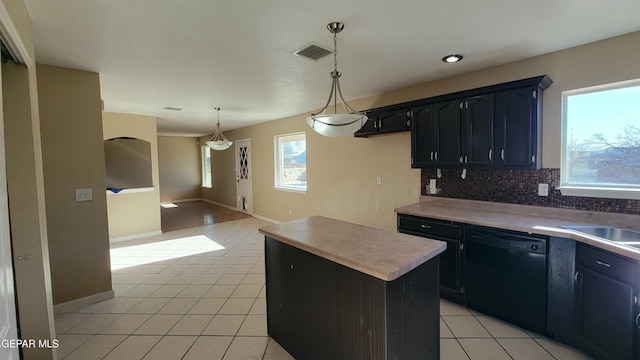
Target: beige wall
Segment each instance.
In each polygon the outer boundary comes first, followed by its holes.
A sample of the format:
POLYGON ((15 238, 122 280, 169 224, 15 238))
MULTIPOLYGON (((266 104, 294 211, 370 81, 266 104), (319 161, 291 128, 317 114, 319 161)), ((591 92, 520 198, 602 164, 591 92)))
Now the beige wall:
POLYGON ((200 160, 200 148, 197 142, 197 138, 190 137, 158 136, 158 161, 159 169, 160 201, 164 202, 188 199, 201 198, 200 190, 201 180, 200 174, 201 170, 200 160))
MULTIPOLYGON (((53 307, 46 221, 46 217, 37 92, 36 70, 30 18, 23 0, 3 0, 0 4, 0 21, 5 32, 4 37, 19 56, 24 65, 2 64, 2 86, 4 129, 4 138, 0 141, 6 149, 7 190, 9 197, 10 220, 18 317, 21 338, 49 340, 56 338, 53 316, 53 307)), ((57 359, 56 349, 39 348, 26 348, 21 351, 24 360, 57 359)))
MULTIPOLYGON (((308 113, 224 133, 232 140, 251 137, 252 145, 254 214, 281 221, 317 214, 390 230, 397 228, 393 208, 419 201, 420 171, 410 168, 410 138, 407 133, 363 139, 349 137, 334 139, 321 137, 308 128, 304 120, 308 113), (273 136, 305 130, 307 134, 308 194, 278 191, 273 188, 273 136), (382 185, 376 185, 375 176, 382 176, 382 185)), ((542 141, 542 165, 546 168, 558 168, 560 164, 560 140, 561 92, 565 90, 640 77, 640 31, 618 37, 537 57, 430 82, 355 101, 350 101, 350 105, 358 109, 367 109, 546 74, 555 82, 544 94, 542 141)), ((234 154, 231 149, 213 154, 214 187, 209 191, 203 191, 203 197, 235 207, 234 154)))
POLYGON ((38 64, 37 68, 40 117, 42 138, 44 174, 47 211, 47 225, 49 241, 54 304, 64 303, 112 290, 106 206, 104 152, 102 141, 102 125, 99 75, 95 73, 38 64), (90 188, 92 192, 92 201, 75 201, 75 189, 90 188))
POLYGON ((151 142, 152 173, 153 188, 142 192, 130 192, 126 190, 116 194, 107 192, 107 204, 109 231, 109 239, 125 239, 160 233, 161 229, 159 183, 158 158, 158 146, 156 121, 155 117, 140 115, 106 112, 102 113, 104 139, 119 137, 132 137, 151 142))

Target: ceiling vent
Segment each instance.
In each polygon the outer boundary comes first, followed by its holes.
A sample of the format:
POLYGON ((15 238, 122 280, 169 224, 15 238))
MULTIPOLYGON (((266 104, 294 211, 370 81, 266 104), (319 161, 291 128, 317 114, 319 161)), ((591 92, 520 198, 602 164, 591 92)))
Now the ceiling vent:
POLYGON ((164 110, 175 111, 180 111, 183 109, 179 107, 168 106, 163 108, 164 110))
POLYGON ((331 54, 332 54, 332 51, 325 48, 319 45, 311 43, 303 48, 296 51, 293 53, 296 55, 308 58, 314 60, 318 60, 331 54))

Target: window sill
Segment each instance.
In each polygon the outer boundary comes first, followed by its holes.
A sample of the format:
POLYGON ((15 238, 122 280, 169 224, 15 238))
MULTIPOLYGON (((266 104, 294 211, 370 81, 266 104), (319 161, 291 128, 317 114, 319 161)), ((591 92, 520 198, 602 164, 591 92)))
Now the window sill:
POLYGON ((290 187, 276 186, 274 186, 274 189, 280 191, 290 192, 297 193, 305 194, 307 193, 307 189, 303 189, 290 187))
POLYGON ((558 188, 563 196, 571 196, 590 197, 603 198, 626 199, 640 200, 640 189, 609 188, 589 187, 562 186, 558 188))

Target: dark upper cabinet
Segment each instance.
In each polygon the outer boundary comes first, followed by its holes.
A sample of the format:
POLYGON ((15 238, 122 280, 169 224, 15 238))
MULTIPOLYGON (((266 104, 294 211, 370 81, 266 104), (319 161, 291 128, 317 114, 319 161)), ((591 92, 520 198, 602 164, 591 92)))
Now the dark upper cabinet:
POLYGON ((378 113, 367 113, 368 119, 362 128, 357 131, 353 136, 360 137, 366 137, 378 134, 378 113))
POLYGON ((435 165, 434 154, 436 150, 436 136, 435 129, 436 129, 433 105, 424 105, 413 109, 413 120, 411 124, 411 130, 412 138, 411 145, 412 167, 426 167, 431 165, 435 165))
POLYGON ((399 110, 384 112, 380 113, 378 123, 378 130, 380 134, 407 131, 411 129, 410 125, 411 117, 411 111, 406 109, 397 109, 399 110))
POLYGON ((493 164, 494 151, 493 147, 494 131, 494 94, 488 94, 465 99, 464 104, 462 126, 462 157, 460 162, 466 166, 474 167, 477 166, 489 166, 493 164))
POLYGON ((417 107, 412 110, 413 115, 412 130, 412 167, 426 167, 431 166, 446 167, 457 166, 460 158, 460 129, 461 121, 460 119, 461 107, 460 101, 451 101, 421 106, 417 107))
POLYGON ((411 111, 405 108, 397 109, 396 110, 384 111, 378 113, 366 114, 370 118, 361 129, 354 134, 355 137, 366 137, 376 135, 409 131, 411 128, 410 121, 411 123, 411 111))
POLYGON ((498 167, 520 168, 527 169, 536 169, 538 165, 539 133, 538 111, 541 105, 541 97, 536 86, 526 87, 501 91, 496 94, 495 149, 495 160, 494 164, 498 167))
POLYGON ((413 103, 412 150, 412 168, 431 167, 470 167, 483 168, 492 167, 516 169, 538 169, 540 164, 538 153, 540 146, 540 136, 539 131, 542 100, 542 91, 552 83, 546 75, 527 79, 449 94, 421 100, 413 103))
POLYGON ((455 166, 459 165, 461 146, 460 139, 461 121, 460 117, 461 109, 461 102, 456 100, 439 103, 434 104, 434 120, 436 127, 435 131, 436 135, 436 147, 434 155, 436 165, 443 167, 455 166))

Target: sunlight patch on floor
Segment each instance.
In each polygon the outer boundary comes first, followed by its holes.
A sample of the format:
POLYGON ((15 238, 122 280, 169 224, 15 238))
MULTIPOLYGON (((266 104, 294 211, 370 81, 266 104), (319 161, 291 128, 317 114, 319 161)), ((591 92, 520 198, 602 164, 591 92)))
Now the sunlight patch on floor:
POLYGON ((156 262, 210 252, 225 249, 225 247, 216 242, 204 235, 197 235, 188 237, 129 246, 125 246, 111 249, 111 257, 112 261, 111 266, 112 270, 116 270, 134 266, 148 264, 156 262))

